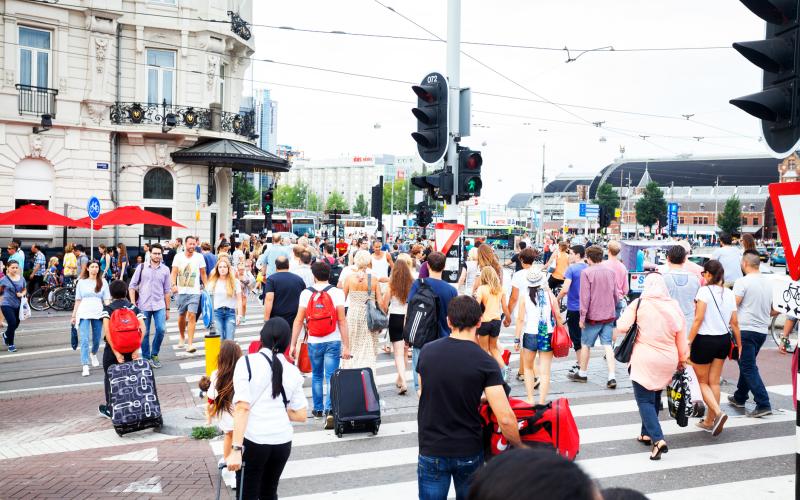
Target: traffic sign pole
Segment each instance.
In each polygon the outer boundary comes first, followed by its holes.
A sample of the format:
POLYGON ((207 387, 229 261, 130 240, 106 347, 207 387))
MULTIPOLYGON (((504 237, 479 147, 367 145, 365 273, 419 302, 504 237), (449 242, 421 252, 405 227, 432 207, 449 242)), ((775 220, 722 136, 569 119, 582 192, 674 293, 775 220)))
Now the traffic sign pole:
POLYGON ((94 195, 88 200, 87 207, 87 212, 90 219, 90 259, 93 260, 93 253, 94 247, 93 243, 94 227, 94 221, 100 214, 100 209, 101 209, 99 200, 94 195))

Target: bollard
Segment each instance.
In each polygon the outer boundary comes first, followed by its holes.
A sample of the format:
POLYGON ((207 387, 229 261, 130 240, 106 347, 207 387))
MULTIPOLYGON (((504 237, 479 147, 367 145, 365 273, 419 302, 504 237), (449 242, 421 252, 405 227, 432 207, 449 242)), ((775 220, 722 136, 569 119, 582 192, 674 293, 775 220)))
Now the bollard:
POLYGON ((220 336, 213 332, 213 330, 204 336, 205 359, 206 375, 210 377, 212 372, 217 369, 218 356, 221 345, 221 340, 220 336))

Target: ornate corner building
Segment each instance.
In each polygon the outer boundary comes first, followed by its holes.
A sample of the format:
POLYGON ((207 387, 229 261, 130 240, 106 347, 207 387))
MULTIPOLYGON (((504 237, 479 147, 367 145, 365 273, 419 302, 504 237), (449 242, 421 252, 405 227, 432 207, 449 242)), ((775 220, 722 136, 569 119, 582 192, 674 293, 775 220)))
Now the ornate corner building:
MULTIPOLYGON (((232 176, 240 172, 279 172, 288 170, 288 162, 254 146, 258 133, 253 112, 239 111, 245 72, 255 48, 248 21, 252 19, 252 1, 235 2, 239 10, 231 11, 232 0, 70 0, 66 2, 0 0, 3 22, 0 29, 2 80, 0 84, 0 212, 33 202, 77 219, 85 216, 88 197, 98 196, 104 211, 126 205, 138 205, 171 218, 186 226, 186 230, 137 225, 103 229, 95 233, 98 238, 134 245, 143 240, 165 240, 191 233, 214 242, 218 233, 231 231, 232 176)), ((15 238, 61 246, 61 228, 41 226, 0 227, 0 239, 15 238)), ((88 242, 88 229, 70 229, 69 241, 88 242)))

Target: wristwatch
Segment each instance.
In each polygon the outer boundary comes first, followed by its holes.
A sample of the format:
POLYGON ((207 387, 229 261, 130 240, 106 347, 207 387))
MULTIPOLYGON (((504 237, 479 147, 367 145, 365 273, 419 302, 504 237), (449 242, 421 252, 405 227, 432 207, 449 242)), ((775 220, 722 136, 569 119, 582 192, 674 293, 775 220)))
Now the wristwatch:
POLYGON ((239 445, 232 445, 232 451, 237 451, 242 452, 243 450, 243 446, 239 445))

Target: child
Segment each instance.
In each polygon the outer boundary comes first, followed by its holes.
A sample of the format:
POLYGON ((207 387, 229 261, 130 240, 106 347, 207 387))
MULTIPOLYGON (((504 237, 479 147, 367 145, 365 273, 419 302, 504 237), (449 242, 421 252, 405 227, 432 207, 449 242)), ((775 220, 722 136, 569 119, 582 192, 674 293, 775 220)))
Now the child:
POLYGON ((245 262, 240 262, 237 267, 237 271, 236 278, 240 281, 242 290, 241 297, 242 306, 241 321, 243 325, 246 321, 246 316, 247 300, 249 291, 255 288, 256 281, 250 270, 252 266, 252 261, 248 260, 245 262))
POLYGON ((45 277, 44 281, 53 288, 59 285, 59 274, 58 269, 59 259, 56 257, 51 257, 48 264, 48 268, 45 277))
POLYGON ((211 416, 217 419, 217 425, 224 434, 223 449, 223 458, 230 454, 232 445, 233 419, 233 374, 236 363, 243 354, 238 344, 231 340, 226 340, 222 342, 217 362, 218 368, 211 373, 210 382, 207 393, 208 403, 207 414, 210 421, 211 416))
POLYGON ((110 397, 110 382, 107 375, 110 366, 139 358, 141 343, 144 337, 144 316, 138 309, 127 300, 128 290, 127 284, 121 280, 114 280, 109 286, 109 291, 112 298, 111 302, 103 308, 103 333, 106 344, 103 355, 103 368, 106 404, 98 406, 100 414, 108 418, 112 417, 110 397), (138 319, 138 326, 139 342, 138 347, 132 350, 124 349, 120 345, 115 346, 110 329, 112 316, 114 312, 124 308, 131 310, 138 319), (127 352, 120 352, 121 349, 127 352))

